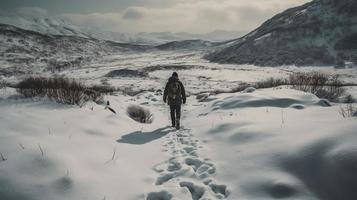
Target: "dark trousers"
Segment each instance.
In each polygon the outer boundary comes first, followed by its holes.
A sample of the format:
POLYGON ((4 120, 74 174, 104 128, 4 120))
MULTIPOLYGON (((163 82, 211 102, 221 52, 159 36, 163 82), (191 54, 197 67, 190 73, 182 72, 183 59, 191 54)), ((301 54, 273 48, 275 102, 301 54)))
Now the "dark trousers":
POLYGON ((181 109, 181 105, 170 105, 171 121, 173 126, 175 126, 179 124, 180 124, 181 109))

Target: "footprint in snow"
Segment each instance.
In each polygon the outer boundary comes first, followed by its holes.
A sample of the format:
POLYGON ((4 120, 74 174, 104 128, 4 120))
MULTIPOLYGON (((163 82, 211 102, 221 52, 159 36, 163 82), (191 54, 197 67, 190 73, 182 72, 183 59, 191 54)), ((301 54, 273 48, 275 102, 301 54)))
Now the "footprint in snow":
MULTIPOLYGON (((216 168, 214 164, 207 159, 202 159, 198 153, 198 149, 204 148, 199 142, 192 134, 190 129, 182 129, 166 136, 163 145, 164 149, 163 151, 168 153, 171 157, 171 158, 154 166, 153 169, 159 174, 156 180, 155 185, 165 188, 166 185, 168 190, 174 185, 178 188, 186 188, 189 192, 191 194, 192 200, 207 199, 224 199, 229 196, 229 191, 226 185, 216 183, 213 177, 216 172, 216 168)), ((158 199, 170 199, 174 197, 171 193, 164 189, 164 191, 149 193, 147 196, 147 200, 151 199, 155 196, 158 199)))

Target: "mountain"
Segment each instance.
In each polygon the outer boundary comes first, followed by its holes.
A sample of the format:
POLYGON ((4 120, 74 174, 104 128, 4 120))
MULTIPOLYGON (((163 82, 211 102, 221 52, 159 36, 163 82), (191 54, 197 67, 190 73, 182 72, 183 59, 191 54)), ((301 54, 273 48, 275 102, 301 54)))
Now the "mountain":
POLYGON ((135 51, 143 51, 154 48, 150 46, 127 44, 77 36, 61 35, 43 34, 38 32, 22 29, 17 27, 5 24, 0 24, 0 61, 2 65, 0 67, 0 74, 7 76, 18 74, 25 74, 30 71, 59 71, 73 67, 79 67, 84 63, 99 58, 104 55, 123 53, 135 51))
MULTIPOLYGON (((141 45, 126 43, 120 43, 107 40, 102 40, 82 35, 78 29, 64 29, 60 32, 58 28, 52 30, 53 35, 50 32, 42 33, 6 24, 0 24, 0 75, 8 76, 19 75, 24 75, 30 73, 39 73, 45 71, 53 72, 67 70, 73 68, 79 68, 89 63, 99 59, 106 55, 149 51, 166 50, 193 50, 204 49, 215 46, 220 43, 216 43, 200 40, 187 40, 171 42, 156 46, 146 45, 141 45), (68 33, 77 33, 71 35, 68 33)), ((48 31, 51 29, 45 29, 48 31)))
POLYGON ((191 50, 204 49, 218 45, 217 44, 212 42, 201 40, 185 40, 183 41, 176 41, 170 42, 160 45, 156 46, 157 49, 162 50, 183 50, 187 49, 191 50))
POLYGON ((24 15, 13 13, 10 14, 6 13, 0 13, 0 23, 5 24, 12 25, 24 29, 38 32, 43 34, 62 35, 68 35, 85 37, 89 36, 80 28, 75 26, 68 22, 64 20, 55 18, 51 18, 45 15, 32 16, 30 15, 24 15))
POLYGON ((139 37, 155 39, 161 41, 161 43, 167 43, 176 41, 193 40, 203 40, 211 42, 221 42, 243 36, 246 32, 232 31, 219 30, 215 30, 215 31, 203 34, 198 34, 182 32, 173 33, 171 32, 161 32, 145 33, 141 33, 135 34, 139 37))
POLYGON ((101 40, 109 40, 117 42, 125 43, 142 44, 160 44, 161 42, 151 38, 140 37, 133 34, 106 31, 91 27, 85 27, 77 26, 61 18, 57 17, 52 17, 45 15, 28 15, 14 14, 2 13, 0 16, 0 23, 5 24, 11 25, 27 30, 38 32, 44 34, 59 35, 76 36, 88 38, 93 38, 101 40))
POLYGON ((294 65, 302 66, 307 65, 333 65, 342 61, 353 61, 357 63, 357 0, 312 0, 314 1, 301 6, 289 9, 275 16, 264 23, 260 27, 243 37, 233 41, 227 46, 223 46, 205 57, 212 62, 225 63, 250 64, 265 66, 294 65))
POLYGON ((59 17, 56 17, 44 15, 23 15, 16 13, 0 13, 0 23, 5 24, 12 25, 23 29, 30 30, 45 34, 78 36, 82 37, 99 39, 100 40, 109 40, 122 43, 142 44, 151 45, 158 45, 174 41, 191 40, 206 40, 215 42, 227 40, 239 37, 245 34, 242 32, 218 30, 205 34, 195 34, 182 32, 176 33, 169 32, 135 33, 137 34, 115 32, 111 31, 103 30, 93 27, 87 27, 77 26, 59 17))

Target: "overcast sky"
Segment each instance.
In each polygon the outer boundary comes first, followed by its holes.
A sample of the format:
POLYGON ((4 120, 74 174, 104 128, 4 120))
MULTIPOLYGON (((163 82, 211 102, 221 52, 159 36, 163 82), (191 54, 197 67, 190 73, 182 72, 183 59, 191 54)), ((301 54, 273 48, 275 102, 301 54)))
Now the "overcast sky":
POLYGON ((255 28, 267 19, 288 8, 304 4, 311 0, 205 0, 1 0, 0 9, 6 12, 14 12, 31 15, 50 15, 64 18, 77 25, 97 27, 108 30, 124 32, 160 32, 164 31, 201 33, 210 32, 216 30, 249 31, 255 28))

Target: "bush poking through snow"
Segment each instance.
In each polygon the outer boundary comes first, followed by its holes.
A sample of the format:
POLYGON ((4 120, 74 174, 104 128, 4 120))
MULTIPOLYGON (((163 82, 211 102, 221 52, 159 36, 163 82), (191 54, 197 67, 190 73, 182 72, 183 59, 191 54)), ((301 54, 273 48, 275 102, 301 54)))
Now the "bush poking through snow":
POLYGON ((345 89, 343 88, 344 84, 340 81, 339 76, 335 75, 333 76, 329 76, 325 74, 317 72, 312 73, 295 73, 290 76, 288 80, 289 85, 292 85, 292 88, 295 89, 314 94, 318 97, 327 99, 331 101, 337 101, 339 97, 343 96, 345 93, 345 89))
POLYGON ((137 70, 123 69, 118 69, 120 70, 115 70, 111 71, 107 74, 104 76, 107 77, 113 78, 118 77, 139 77, 144 78, 142 77, 147 77, 148 75, 146 72, 142 72, 137 70))
POLYGON ((330 101, 336 101, 345 94, 345 90, 343 86, 347 85, 342 83, 337 75, 331 76, 322 73, 316 72, 309 73, 294 73, 290 75, 287 79, 277 79, 271 78, 265 81, 255 83, 255 88, 268 88, 275 87, 283 85, 290 85, 294 89, 314 94, 315 95, 320 98, 328 99, 330 101))
POLYGON ((248 87, 243 91, 241 92, 246 93, 251 93, 255 92, 256 88, 252 87, 248 87))
POLYGON ((87 87, 81 83, 73 79, 69 79, 58 77, 54 78, 34 77, 30 77, 25 79, 16 85, 17 91, 25 97, 31 98, 36 97, 47 97, 48 99, 59 103, 82 106, 85 102, 92 101, 98 103, 103 103, 103 94, 112 92, 115 90, 109 86, 99 86, 87 87))
POLYGON ((18 83, 17 87, 17 91, 24 96, 29 98, 38 97, 47 97, 51 100, 53 100, 59 103, 71 104, 75 104, 79 105, 84 95, 84 87, 81 83, 74 81, 62 78, 52 78, 34 77, 30 77, 18 83))
POLYGON ((344 105, 346 106, 341 106, 340 109, 339 113, 340 113, 342 117, 347 118, 353 117, 357 117, 357 107, 356 107, 351 103, 349 104, 344 105))
POLYGON ((345 89, 342 87, 348 85, 342 83, 337 75, 331 76, 322 73, 316 72, 310 73, 294 73, 290 75, 287 79, 277 79, 271 78, 267 80, 255 83, 253 86, 258 89, 265 88, 270 88, 285 85, 290 85, 294 89, 314 94, 315 95, 320 98, 326 99, 330 101, 335 102, 341 97, 345 94, 345 89))
POLYGON ((7 87, 8 84, 7 83, 5 80, 1 80, 0 78, 0 89, 2 89, 6 87, 7 87))
POLYGON ((351 94, 350 94, 346 96, 344 100, 344 103, 354 103, 355 101, 355 100, 351 94))
POLYGON ((290 85, 294 89, 314 94, 320 98, 324 98, 332 101, 336 101, 340 97, 345 94, 345 90, 342 86, 355 85, 353 84, 346 84, 342 83, 337 75, 331 76, 322 73, 316 72, 310 73, 295 73, 291 74, 288 78, 271 78, 251 84, 244 83, 228 91, 218 90, 214 91, 213 94, 226 93, 231 93, 242 92, 248 88, 254 88, 259 89, 276 87, 284 85, 290 85))
POLYGON ((347 86, 351 86, 356 84, 345 84, 340 81, 339 76, 330 76, 322 73, 316 72, 311 73, 295 73, 291 75, 287 78, 270 78, 266 80, 257 82, 252 84, 243 83, 236 87, 232 89, 228 90, 216 90, 210 93, 212 94, 229 93, 244 92, 248 92, 244 90, 250 90, 253 88, 257 89, 270 88, 286 85, 290 86, 294 89, 314 94, 315 95, 320 98, 326 99, 332 102, 336 102, 344 95, 346 90, 342 87, 347 86))
POLYGON ((284 85, 288 85, 288 82, 290 82, 286 79, 281 79, 269 78, 269 79, 255 83, 253 87, 258 88, 256 89, 270 88, 279 86, 284 85))
POLYGON ((196 98, 198 101, 199 102, 201 102, 208 98, 210 95, 210 93, 201 93, 197 95, 196 98))
POLYGON ((132 105, 127 108, 127 113, 129 117, 138 122, 142 123, 146 123, 148 124, 153 122, 153 117, 152 113, 148 110, 140 106, 134 105, 132 105))

